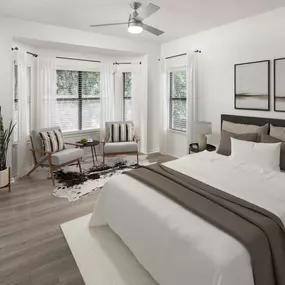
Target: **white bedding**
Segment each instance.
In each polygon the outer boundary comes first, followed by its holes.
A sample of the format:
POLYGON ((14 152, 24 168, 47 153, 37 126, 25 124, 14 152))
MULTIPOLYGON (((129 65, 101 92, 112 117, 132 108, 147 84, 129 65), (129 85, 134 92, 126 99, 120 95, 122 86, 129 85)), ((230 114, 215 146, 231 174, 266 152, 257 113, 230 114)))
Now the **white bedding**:
MULTIPOLYGON (((126 175, 113 178, 106 183, 96 205, 89 226, 109 225, 112 230, 117 233, 134 254, 138 260, 149 272, 158 283, 164 285, 254 285, 249 254, 245 248, 236 240, 152 189, 126 175)), ((164 164, 175 170, 256 204, 276 214, 285 224, 285 189, 284 184, 285 174, 280 172, 271 172, 254 165, 247 165, 215 153, 203 152, 169 162, 164 164)))

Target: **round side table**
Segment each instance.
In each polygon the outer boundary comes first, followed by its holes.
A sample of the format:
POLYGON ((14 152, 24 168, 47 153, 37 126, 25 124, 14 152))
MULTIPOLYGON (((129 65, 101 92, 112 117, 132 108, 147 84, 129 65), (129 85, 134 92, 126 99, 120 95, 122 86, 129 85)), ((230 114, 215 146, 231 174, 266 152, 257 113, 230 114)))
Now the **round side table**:
POLYGON ((96 140, 94 140, 91 142, 81 143, 81 141, 76 142, 76 143, 81 145, 80 148, 90 147, 91 149, 93 161, 94 166, 95 165, 95 161, 94 154, 96 158, 96 162, 97 161, 97 157, 96 150, 95 146, 100 144, 100 142, 96 140))

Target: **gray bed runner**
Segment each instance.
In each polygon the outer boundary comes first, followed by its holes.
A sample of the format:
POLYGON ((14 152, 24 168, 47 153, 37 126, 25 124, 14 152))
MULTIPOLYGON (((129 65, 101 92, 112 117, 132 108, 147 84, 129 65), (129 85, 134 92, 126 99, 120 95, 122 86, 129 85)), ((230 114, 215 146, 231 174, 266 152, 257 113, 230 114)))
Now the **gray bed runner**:
POLYGON ((215 188, 160 164, 157 164, 145 167, 124 173, 151 187, 160 193, 170 198, 188 210, 230 235, 243 244, 250 254, 255 285, 285 285, 285 236, 283 223, 277 216, 270 212, 246 201, 215 188))

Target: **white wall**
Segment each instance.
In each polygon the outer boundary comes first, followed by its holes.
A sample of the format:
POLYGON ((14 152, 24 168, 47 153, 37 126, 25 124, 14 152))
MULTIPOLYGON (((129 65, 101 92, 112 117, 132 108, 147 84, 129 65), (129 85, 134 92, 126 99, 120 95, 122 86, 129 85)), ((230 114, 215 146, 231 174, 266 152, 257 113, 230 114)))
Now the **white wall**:
MULTIPOLYGON (((162 45, 162 56, 169 56, 184 53, 198 49, 202 50, 199 61, 199 119, 213 122, 213 130, 214 134, 208 140, 213 143, 218 143, 220 130, 220 115, 224 113, 252 116, 279 118, 285 118, 285 113, 278 113, 273 111, 273 84, 271 86, 271 112, 257 111, 243 111, 234 109, 234 64, 244 62, 263 60, 272 60, 275 58, 285 57, 285 8, 281 8, 267 13, 245 19, 201 33, 176 40, 162 45)), ((183 149, 181 152, 181 145, 186 146, 186 137, 171 134, 169 144, 174 143, 169 148, 168 152, 179 156, 183 155, 183 149)), ((273 83, 273 61, 271 63, 271 83, 273 83)))
POLYGON ((149 119, 145 124, 145 132, 147 132, 147 147, 143 151, 147 152, 157 150, 159 144, 157 128, 159 128, 159 120, 150 121, 154 118, 153 112, 156 112, 156 107, 159 102, 158 89, 159 91, 158 74, 158 64, 157 60, 160 54, 160 45, 155 43, 142 42, 121 38, 86 32, 77 30, 25 21, 13 18, 0 16, 0 96, 0 106, 2 106, 5 123, 12 119, 12 108, 13 104, 12 97, 12 62, 13 56, 11 49, 14 38, 24 38, 57 43, 99 48, 104 49, 121 51, 134 53, 134 52, 146 55, 148 72, 148 91, 147 110, 149 119))

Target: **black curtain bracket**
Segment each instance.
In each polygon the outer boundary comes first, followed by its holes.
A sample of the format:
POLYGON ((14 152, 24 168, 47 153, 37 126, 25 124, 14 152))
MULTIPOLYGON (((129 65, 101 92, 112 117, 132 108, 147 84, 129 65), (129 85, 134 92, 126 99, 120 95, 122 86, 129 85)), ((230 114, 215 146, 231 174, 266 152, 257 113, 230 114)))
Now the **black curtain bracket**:
MULTIPOLYGON (((30 52, 27 51, 26 53, 34 57, 38 57, 38 54, 37 54, 30 52)), ((13 51, 17 51, 20 49, 17 47, 12 47, 11 50, 13 51)))

